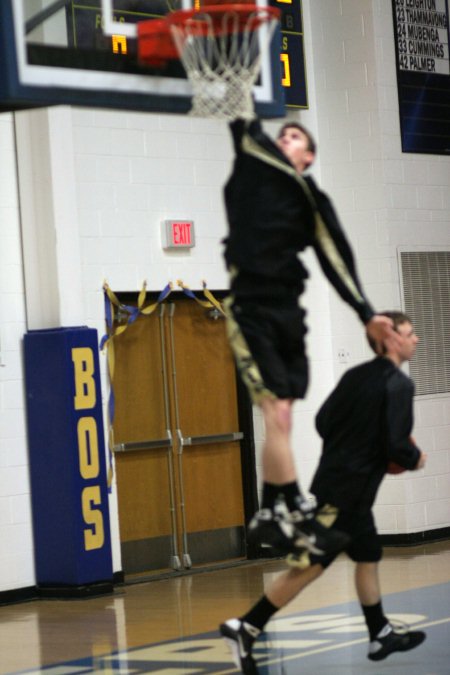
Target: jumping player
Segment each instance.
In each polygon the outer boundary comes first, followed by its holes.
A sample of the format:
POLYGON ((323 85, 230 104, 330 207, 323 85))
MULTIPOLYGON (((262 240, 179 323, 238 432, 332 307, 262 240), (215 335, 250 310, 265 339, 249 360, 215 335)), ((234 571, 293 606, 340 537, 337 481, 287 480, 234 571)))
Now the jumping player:
MULTIPOLYGON (((348 370, 320 409, 316 419, 316 426, 323 440, 323 452, 310 489, 319 502, 318 518, 332 530, 337 528, 351 537, 351 542, 345 549, 349 557, 356 562, 355 579, 356 588, 369 633, 369 660, 382 660, 394 652, 414 649, 426 638, 424 633, 394 626, 383 613, 377 565, 383 555, 372 512, 373 503, 390 461, 410 470, 423 468, 427 456, 420 451, 411 438, 413 419, 412 409, 414 384, 400 369, 400 365, 414 355, 418 339, 408 317, 400 312, 384 313, 391 318, 400 338, 399 342, 389 341, 385 355, 348 370)), ((311 582, 318 578, 334 559, 335 555, 321 556, 306 553, 287 557, 291 567, 274 581, 265 595, 241 619, 229 619, 219 628, 231 649, 235 662, 246 675, 256 675, 258 671, 251 652, 253 643, 273 614, 286 605, 311 582)))
POLYGON ((313 179, 302 175, 315 159, 316 145, 308 131, 301 125, 289 122, 283 126, 275 143, 264 133, 259 120, 245 121, 237 118, 231 125, 236 156, 232 173, 225 187, 225 202, 229 224, 229 234, 225 241, 225 259, 230 275, 230 295, 226 302, 228 335, 241 375, 249 390, 253 402, 261 406, 265 424, 265 441, 262 457, 263 486, 261 507, 249 524, 249 539, 257 543, 266 543, 286 552, 305 547, 317 554, 340 549, 346 541, 336 532, 329 532, 315 520, 311 502, 304 498, 298 485, 290 439, 293 401, 305 397, 308 383, 308 362, 304 347, 305 313, 298 304, 308 274, 297 254, 309 246, 313 247, 326 276, 343 299, 353 307, 373 340, 380 344, 384 338, 394 335, 391 320, 375 313, 365 296, 358 278, 351 249, 328 197, 318 189, 313 179))

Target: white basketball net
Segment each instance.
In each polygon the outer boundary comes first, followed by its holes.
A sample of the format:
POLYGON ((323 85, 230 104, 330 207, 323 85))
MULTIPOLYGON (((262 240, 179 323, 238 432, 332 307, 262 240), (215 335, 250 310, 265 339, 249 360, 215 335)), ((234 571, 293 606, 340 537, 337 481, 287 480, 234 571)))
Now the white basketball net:
POLYGON ((255 114, 252 93, 252 88, 256 81, 261 67, 261 58, 268 46, 277 22, 276 18, 263 8, 257 7, 243 23, 237 12, 229 9, 220 18, 220 31, 217 35, 212 16, 206 6, 203 11, 197 13, 183 23, 171 24, 171 31, 193 91, 191 115, 231 120, 238 118, 253 119, 255 114))

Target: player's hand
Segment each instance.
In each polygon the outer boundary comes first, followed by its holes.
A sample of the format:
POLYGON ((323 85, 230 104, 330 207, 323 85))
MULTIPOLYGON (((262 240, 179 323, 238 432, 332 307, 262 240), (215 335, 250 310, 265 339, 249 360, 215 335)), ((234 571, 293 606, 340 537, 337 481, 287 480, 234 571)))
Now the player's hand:
POLYGON ((415 468, 415 470, 418 470, 424 468, 427 458, 427 453, 420 451, 420 456, 415 468))
POLYGON ((368 335, 376 343, 376 350, 379 355, 385 354, 386 349, 390 349, 393 347, 401 347, 401 339, 399 335, 393 328, 393 321, 389 318, 383 315, 375 315, 366 323, 366 331, 368 335))

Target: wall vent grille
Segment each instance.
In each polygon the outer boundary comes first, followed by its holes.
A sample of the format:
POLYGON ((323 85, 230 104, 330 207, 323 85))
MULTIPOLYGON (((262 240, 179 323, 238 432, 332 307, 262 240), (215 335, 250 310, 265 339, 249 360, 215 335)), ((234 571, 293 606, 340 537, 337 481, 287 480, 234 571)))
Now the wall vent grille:
POLYGON ((404 303, 404 311, 411 318, 420 339, 416 353, 410 364, 410 373, 416 387, 416 395, 440 394, 450 392, 450 250, 448 251, 401 251, 400 256, 404 303))

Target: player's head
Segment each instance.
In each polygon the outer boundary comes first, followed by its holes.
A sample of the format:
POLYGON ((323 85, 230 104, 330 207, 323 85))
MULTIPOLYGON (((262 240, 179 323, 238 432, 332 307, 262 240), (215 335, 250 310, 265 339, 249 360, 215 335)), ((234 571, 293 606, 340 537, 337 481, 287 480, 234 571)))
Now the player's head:
MULTIPOLYGON (((395 332, 399 334, 401 339, 397 344, 390 343, 384 346, 383 355, 390 357, 396 362, 400 364, 411 359, 415 352, 419 339, 416 334, 410 318, 402 312, 398 311, 384 311, 379 313, 389 318, 392 320, 395 332)), ((376 343, 368 336, 369 343, 373 351, 377 354, 376 343)))
POLYGON ((307 129, 301 124, 294 122, 287 122, 280 129, 276 143, 279 148, 286 156, 300 173, 313 163, 317 149, 316 143, 313 137, 307 129))

